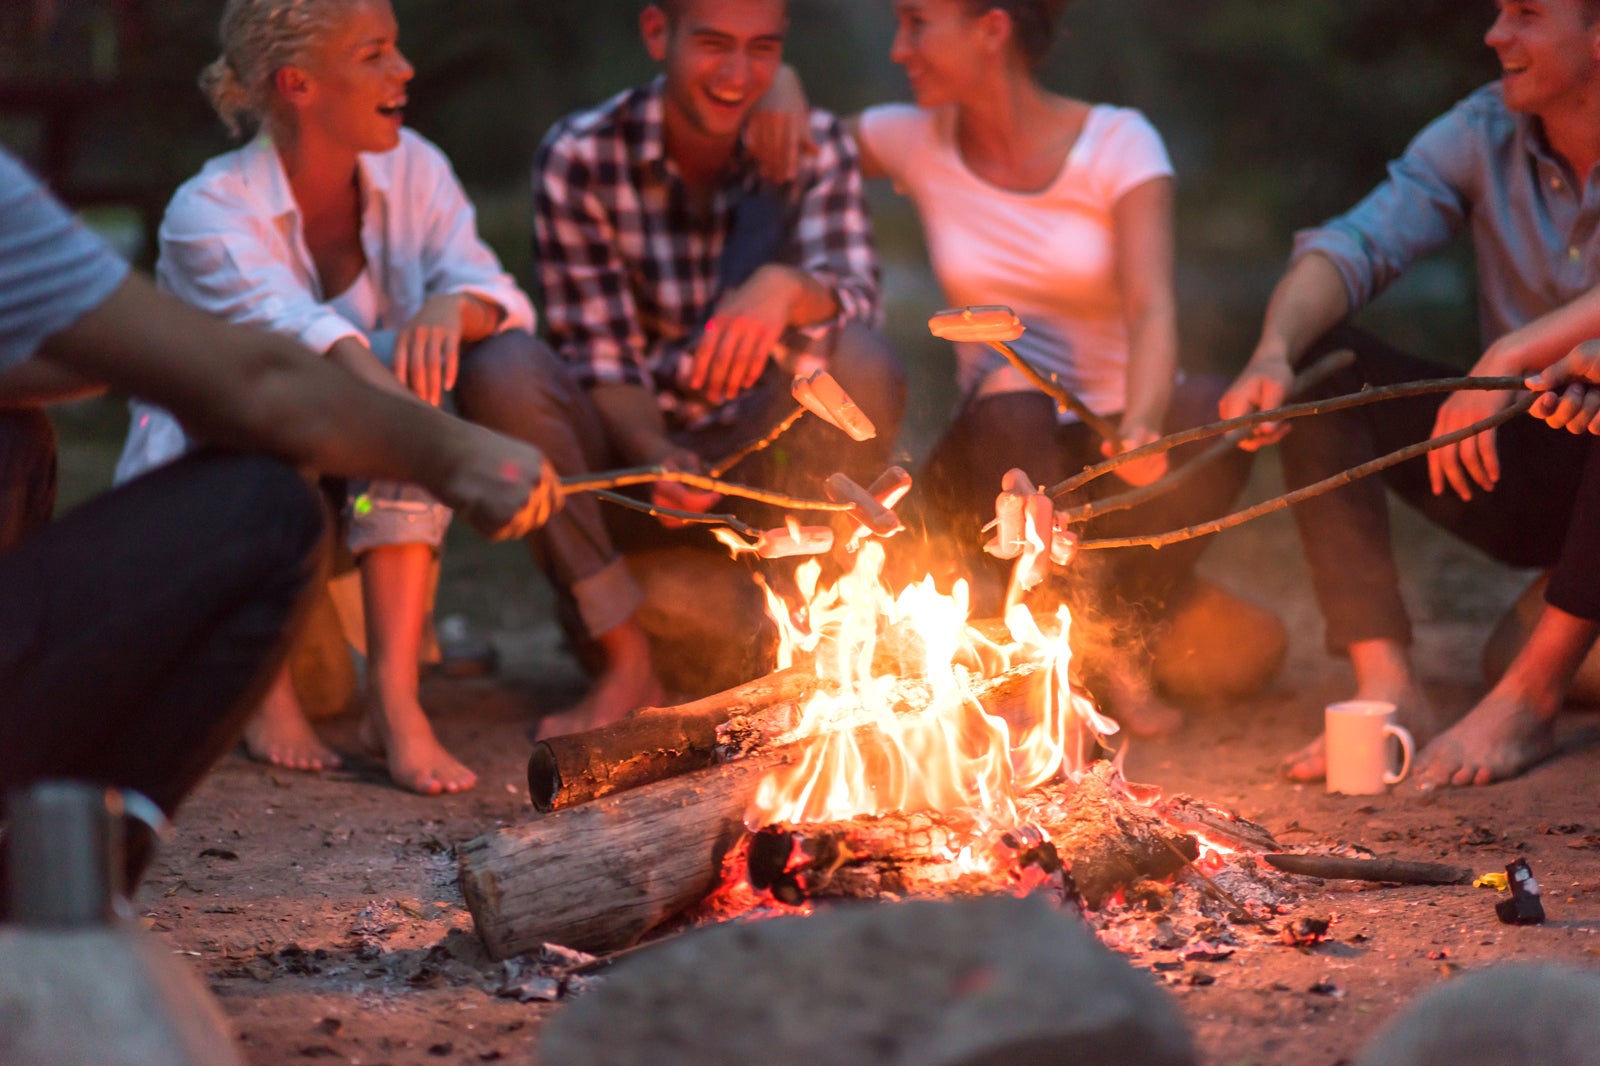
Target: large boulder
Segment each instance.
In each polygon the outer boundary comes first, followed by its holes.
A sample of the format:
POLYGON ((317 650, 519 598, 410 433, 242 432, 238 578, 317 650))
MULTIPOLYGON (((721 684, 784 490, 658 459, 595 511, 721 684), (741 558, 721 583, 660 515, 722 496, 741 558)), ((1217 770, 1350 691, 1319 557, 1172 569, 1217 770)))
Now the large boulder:
POLYGON ((807 916, 717 926, 639 954, 621 965, 601 986, 552 1018, 538 1050, 544 1066, 705 1066, 759 1063, 769 1066, 814 1066, 818 1063, 936 1066, 1098 1066, 1177 1066, 1198 1061, 1179 1009, 1145 974, 1100 944, 1078 919, 1035 899, 988 898, 836 907, 807 916))
POLYGON ((1527 1066, 1532 1063, 1566 1066, 1600 1066, 1600 973, 1550 964, 1507 964, 1453 979, 1419 999, 1390 1024, 1359 1057, 1356 1066, 1527 1066))

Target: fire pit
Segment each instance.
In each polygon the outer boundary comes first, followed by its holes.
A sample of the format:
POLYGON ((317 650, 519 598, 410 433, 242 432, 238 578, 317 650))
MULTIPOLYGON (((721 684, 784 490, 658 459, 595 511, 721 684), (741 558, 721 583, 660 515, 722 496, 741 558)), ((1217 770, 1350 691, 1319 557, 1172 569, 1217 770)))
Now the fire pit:
POLYGON ((770 613, 780 629, 779 670, 761 681, 681 707, 645 710, 618 726, 542 744, 530 765, 532 795, 551 814, 464 844, 459 853, 463 890, 490 953, 505 958, 553 941, 596 953, 629 946, 665 923, 701 923, 809 907, 828 900, 1034 893, 1089 913, 1111 940, 1141 920, 1118 915, 1177 915, 1206 941, 1228 924, 1262 926, 1296 899, 1288 877, 1257 859, 1283 850, 1265 829, 1211 806, 1127 782, 1105 748, 1118 734, 1117 724, 1099 711, 1075 678, 1067 609, 1042 620, 1014 601, 1002 625, 969 623, 964 586, 942 594, 930 578, 893 594, 883 586, 884 548, 868 541, 850 571, 826 586, 814 561, 799 568, 795 603, 768 592, 770 613))

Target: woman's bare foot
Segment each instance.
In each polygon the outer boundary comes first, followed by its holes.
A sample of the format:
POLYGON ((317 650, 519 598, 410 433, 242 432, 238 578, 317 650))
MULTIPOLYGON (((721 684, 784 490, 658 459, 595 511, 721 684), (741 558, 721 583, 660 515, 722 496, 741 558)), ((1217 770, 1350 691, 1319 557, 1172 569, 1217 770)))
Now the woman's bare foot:
POLYGON ((1495 688, 1462 719, 1422 749, 1414 779, 1419 787, 1484 785, 1520 775, 1555 751, 1553 717, 1531 702, 1495 688))
POLYGON ((284 768, 305 771, 320 771, 341 766, 341 757, 322 742, 305 716, 293 689, 287 670, 283 670, 274 681, 259 709, 246 726, 243 737, 247 753, 252 759, 284 768))
POLYGON ((573 707, 559 713, 546 715, 540 719, 534 736, 536 740, 597 728, 614 723, 636 708, 658 704, 663 698, 663 692, 655 676, 647 635, 632 619, 596 637, 606 660, 606 666, 588 693, 573 707))
POLYGON ((386 701, 370 696, 360 732, 363 743, 386 759, 389 773, 395 784, 422 795, 463 792, 472 788, 478 783, 476 774, 459 761, 440 744, 421 706, 415 700, 391 699, 386 701))
POLYGON ((1130 662, 1116 666, 1107 674, 1104 687, 1107 711, 1130 735, 1148 739, 1170 736, 1182 726, 1184 719, 1182 711, 1163 700, 1155 690, 1146 672, 1130 662))

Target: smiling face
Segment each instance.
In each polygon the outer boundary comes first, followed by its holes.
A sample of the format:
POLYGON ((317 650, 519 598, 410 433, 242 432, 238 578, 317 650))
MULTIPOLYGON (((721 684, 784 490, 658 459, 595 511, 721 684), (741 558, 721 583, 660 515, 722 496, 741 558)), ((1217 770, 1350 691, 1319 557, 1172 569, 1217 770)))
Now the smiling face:
POLYGON ((981 18, 969 13, 969 4, 962 0, 894 0, 897 28, 890 54, 891 60, 904 68, 917 105, 924 108, 933 108, 961 100, 969 88, 974 85, 986 59, 994 49, 985 46, 986 29, 981 18))
POLYGON ((1508 109, 1538 115, 1580 104, 1600 91, 1600 24, 1588 0, 1500 0, 1496 19, 1484 39, 1496 53, 1502 66, 1502 89, 1508 109))
POLYGON ((397 47, 398 26, 388 0, 355 0, 342 20, 314 43, 300 68, 295 102, 298 119, 305 131, 313 130, 333 142, 361 152, 383 152, 398 146, 408 83, 415 72, 397 47))
POLYGON ((669 139, 674 133, 705 142, 733 144, 755 104, 770 86, 781 61, 787 25, 787 0, 676 0, 670 16, 658 6, 647 9, 641 19, 641 28, 651 57, 663 65, 665 73, 665 102, 669 139))

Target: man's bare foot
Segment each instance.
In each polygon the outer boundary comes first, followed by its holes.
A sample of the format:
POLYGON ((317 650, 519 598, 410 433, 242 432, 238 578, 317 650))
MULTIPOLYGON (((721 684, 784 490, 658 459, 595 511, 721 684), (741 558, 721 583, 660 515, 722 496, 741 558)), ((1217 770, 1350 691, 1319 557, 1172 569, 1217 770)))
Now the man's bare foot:
POLYGON ((1555 751, 1553 718, 1541 714, 1532 702, 1501 691, 1497 686, 1462 719, 1423 748, 1413 777, 1418 787, 1483 785, 1518 776, 1555 751))
POLYGON ((391 778, 397 785, 423 795, 463 792, 472 788, 478 783, 476 774, 459 761, 440 744, 421 706, 414 700, 392 700, 385 702, 369 697, 368 708, 359 733, 364 744, 385 758, 391 778))
POLYGON ((605 656, 606 666, 588 693, 574 706, 564 711, 541 718, 534 735, 535 740, 597 728, 614 723, 636 708, 659 704, 664 694, 655 675, 647 636, 637 623, 630 620, 595 638, 605 656))
POLYGON ((295 695, 286 670, 274 682, 258 711, 246 726, 243 737, 247 753, 254 760, 289 769, 305 771, 320 771, 341 766, 341 757, 322 742, 305 716, 295 695))
MULTIPOLYGON (((1395 722, 1409 731, 1418 745, 1425 745, 1437 732, 1439 724, 1435 711, 1420 688, 1412 683, 1395 690, 1382 686, 1370 686, 1350 698, 1356 700, 1376 700, 1392 703, 1396 706, 1395 722)), ((1325 735, 1320 730, 1315 739, 1283 760, 1279 770, 1286 779, 1299 783, 1311 783, 1324 780, 1326 775, 1325 735)))
POLYGON ((1163 700, 1155 690, 1147 674, 1134 664, 1124 663, 1113 667, 1106 677, 1104 687, 1106 710, 1130 735, 1148 739, 1169 736, 1180 728, 1185 717, 1182 711, 1163 700))

